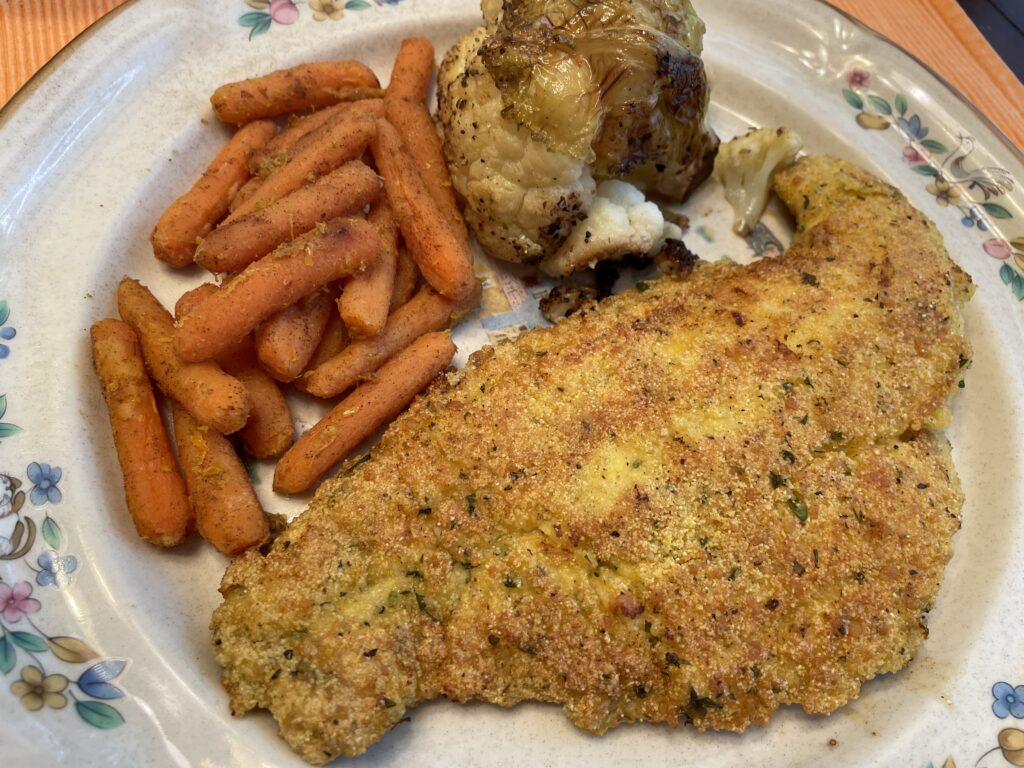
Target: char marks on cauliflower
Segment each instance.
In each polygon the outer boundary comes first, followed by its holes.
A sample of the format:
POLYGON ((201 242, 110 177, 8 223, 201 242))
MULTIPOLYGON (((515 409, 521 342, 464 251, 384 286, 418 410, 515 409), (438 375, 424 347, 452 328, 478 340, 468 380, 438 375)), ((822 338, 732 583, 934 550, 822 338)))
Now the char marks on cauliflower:
MULTIPOLYGON (((500 6, 484 3, 485 25, 469 34, 448 53, 439 71, 439 115, 444 131, 444 147, 456 189, 466 203, 466 217, 482 246, 493 256, 512 261, 557 261, 559 267, 544 270, 561 275, 591 263, 590 249, 566 248, 565 242, 592 208, 596 181, 621 180, 646 193, 679 200, 708 175, 718 141, 706 122, 709 90, 700 54, 704 27, 688 0, 511 0, 500 6)), ((607 242, 599 258, 615 258, 635 249, 635 232, 625 232, 621 242, 607 242)), ((665 235, 658 232, 650 241, 655 246, 665 235)))

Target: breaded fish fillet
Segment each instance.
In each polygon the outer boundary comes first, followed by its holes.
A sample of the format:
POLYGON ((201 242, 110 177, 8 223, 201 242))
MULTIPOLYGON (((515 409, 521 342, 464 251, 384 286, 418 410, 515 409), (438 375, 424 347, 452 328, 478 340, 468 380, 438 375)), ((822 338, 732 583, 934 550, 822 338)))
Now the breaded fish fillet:
POLYGON ((779 705, 800 704, 808 713, 827 714, 858 695, 862 681, 904 667, 927 634, 925 621, 951 553, 962 501, 947 442, 933 430, 943 425, 969 356, 960 309, 972 292, 969 278, 948 259, 936 228, 892 187, 836 158, 806 158, 777 177, 776 188, 800 224, 796 241, 784 256, 745 266, 722 263, 699 266, 686 279, 664 279, 616 297, 556 325, 476 354, 463 372, 438 382, 393 425, 376 448, 322 487, 308 510, 277 538, 267 554, 251 551, 229 566, 211 629, 234 714, 262 706, 273 713, 287 742, 310 763, 361 753, 423 700, 440 696, 508 705, 527 699, 558 703, 576 726, 598 733, 621 723, 640 720, 735 730, 763 723, 779 705))

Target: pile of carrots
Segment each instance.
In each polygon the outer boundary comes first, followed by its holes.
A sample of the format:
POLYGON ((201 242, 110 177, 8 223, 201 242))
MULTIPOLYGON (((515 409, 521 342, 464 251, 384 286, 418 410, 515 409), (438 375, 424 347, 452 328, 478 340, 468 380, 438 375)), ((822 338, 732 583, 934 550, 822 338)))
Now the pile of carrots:
POLYGON ((426 99, 434 64, 434 50, 425 38, 403 40, 386 90, 367 66, 355 61, 316 62, 219 87, 210 99, 217 117, 240 127, 194 185, 162 214, 150 236, 155 256, 172 267, 200 266, 226 279, 202 284, 180 297, 172 315, 140 282, 125 276, 116 293, 120 318, 97 321, 91 332, 94 363, 108 407, 129 510, 140 536, 159 547, 179 544, 193 527, 222 553, 233 556, 268 539, 270 528, 230 434, 255 458, 279 457, 274 476, 275 492, 304 492, 363 441, 394 417, 449 364, 456 351, 447 331, 480 297, 467 237, 426 99), (345 395, 323 419, 293 443, 293 422, 281 383, 324 399, 345 395), (157 407, 152 382, 171 402, 176 454, 157 407))

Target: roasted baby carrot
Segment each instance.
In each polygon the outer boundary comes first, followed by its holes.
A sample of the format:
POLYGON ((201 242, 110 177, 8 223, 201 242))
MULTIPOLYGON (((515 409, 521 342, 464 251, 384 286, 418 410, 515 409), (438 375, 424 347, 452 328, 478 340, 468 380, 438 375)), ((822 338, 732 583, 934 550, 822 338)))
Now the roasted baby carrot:
POLYGON ((310 294, 261 323, 256 333, 256 349, 260 364, 273 377, 279 381, 288 382, 298 377, 302 372, 318 346, 331 315, 335 313, 333 290, 326 286, 310 294))
POLYGON ((224 222, 229 223, 277 200, 322 176, 346 162, 357 158, 363 153, 376 131, 374 119, 363 114, 340 113, 303 140, 301 148, 297 148, 290 161, 268 176, 252 195, 234 209, 224 222))
MULTIPOLYGON (((242 383, 247 391, 252 404, 248 420, 237 434, 242 445, 249 454, 257 458, 268 458, 281 455, 293 443, 294 431, 290 410, 277 382, 259 365, 252 336, 247 334, 217 357, 216 361, 228 373, 242 383)), ((175 305, 175 316, 180 319, 218 289, 211 283, 205 283, 183 294, 175 305)), ((333 317, 338 313, 330 312, 333 317)))
POLYGON ((380 239, 380 257, 374 265, 352 276, 346 283, 338 303, 339 310, 352 339, 378 335, 382 329, 388 316, 395 276, 397 241, 397 229, 386 198, 381 198, 372 206, 367 218, 368 222, 376 228, 380 239))
POLYGON ((359 62, 343 60, 313 62, 286 69, 275 71, 265 75, 223 85, 216 89, 210 100, 217 117, 224 122, 238 124, 334 104, 349 96, 348 91, 354 88, 376 88, 380 84, 371 69, 359 62))
POLYGON ((189 364, 183 362, 173 349, 172 340, 175 332, 173 319, 147 288, 135 280, 125 277, 118 286, 118 306, 121 316, 135 331, 139 337, 147 369, 164 394, 179 402, 199 421, 224 434, 235 432, 244 426, 251 408, 251 402, 244 386, 212 362, 189 364))
POLYGON ((443 332, 424 335, 385 364, 375 378, 361 385, 299 439, 279 461, 275 469, 274 490, 283 493, 299 493, 307 489, 353 449, 396 415, 450 363, 456 350, 448 334, 443 332))
POLYGON ((412 256, 427 282, 443 295, 456 301, 464 300, 475 291, 477 281, 473 270, 472 257, 466 241, 462 240, 442 213, 427 189, 414 162, 405 149, 395 128, 385 120, 378 120, 376 133, 371 144, 375 162, 384 179, 385 189, 397 223, 412 256))
POLYGON ((419 285, 419 271, 403 242, 397 249, 395 277, 389 309, 389 314, 409 301, 415 294, 419 285))
POLYGON ((142 354, 136 334, 128 324, 114 319, 105 319, 93 325, 91 331, 93 362, 107 404, 114 441, 123 477, 126 504, 139 534, 144 540, 161 547, 175 546, 185 538, 192 520, 192 512, 181 475, 156 404, 151 384, 145 370, 142 354))
POLYGON ((358 160, 346 163, 309 185, 300 188, 259 210, 251 212, 220 227, 202 240, 195 254, 195 261, 212 272, 236 272, 284 242, 310 230, 318 223, 359 211, 378 196, 382 189, 381 179, 367 166, 358 160))
MULTIPOLYGON (((307 363, 306 371, 311 371, 329 359, 341 352, 350 342, 350 338, 340 314, 332 311, 329 315, 328 323, 323 333, 319 344, 313 355, 307 363)), ((304 391, 303 384, 303 377, 294 380, 293 385, 304 391)))
POLYGON ((361 219, 337 219, 286 244, 258 260, 229 280, 199 306, 181 318, 174 334, 174 348, 183 360, 192 362, 214 358, 263 321, 321 286, 372 265, 379 254, 379 239, 374 228, 361 219))
POLYGON ((268 121, 260 121, 246 126, 239 130, 213 160, 196 183, 161 215, 150 237, 154 253, 160 259, 174 267, 183 267, 192 263, 198 238, 206 234, 228 211, 230 203, 236 192, 249 178, 248 163, 251 153, 269 141, 276 131, 275 123, 268 121))
POLYGON ((409 99, 390 99, 386 101, 386 118, 396 129, 404 146, 413 160, 427 190, 433 198, 442 215, 464 242, 469 242, 465 223, 457 204, 451 179, 443 153, 441 142, 435 125, 425 105, 409 99))
POLYGON ((392 356, 426 333, 448 328, 459 306, 428 287, 424 287, 414 298, 395 311, 389 318, 379 335, 352 342, 337 355, 303 376, 303 389, 317 397, 332 397, 342 393, 375 371, 392 356))
POLYGON ((268 521, 258 501, 246 470, 228 439, 216 431, 198 423, 183 407, 174 402, 173 409, 174 432, 188 491, 196 515, 196 526, 200 534, 219 551, 232 558, 252 546, 260 545, 269 535, 268 521))
POLYGON ((309 114, 296 117, 264 147, 253 154, 249 164, 250 172, 255 176, 264 177, 283 165, 291 158, 294 149, 307 136, 319 128, 342 110, 351 110, 372 112, 375 117, 383 114, 382 103, 383 91, 378 89, 367 94, 367 99, 361 100, 357 108, 354 102, 348 102, 321 109, 309 114))
POLYGON ((412 37, 403 40, 396 58, 389 83, 385 93, 385 99, 412 99, 425 104, 434 65, 434 49, 429 40, 423 37, 412 37))

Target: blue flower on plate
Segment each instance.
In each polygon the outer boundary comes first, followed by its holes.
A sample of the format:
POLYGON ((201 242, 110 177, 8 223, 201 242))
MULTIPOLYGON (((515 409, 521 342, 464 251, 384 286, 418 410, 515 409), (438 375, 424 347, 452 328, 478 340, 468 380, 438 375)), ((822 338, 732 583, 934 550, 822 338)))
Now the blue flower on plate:
MULTIPOLYGON (((6 325, 10 312, 9 306, 6 300, 0 300, 0 340, 9 341, 15 337, 16 333, 15 328, 6 325)), ((0 343, 0 360, 8 357, 10 353, 10 349, 6 344, 0 343)))
POLYGON ((27 476, 34 486, 29 496, 33 505, 40 506, 47 503, 56 504, 62 501, 62 494, 58 486, 62 473, 61 468, 44 463, 32 462, 27 468, 27 476))
POLYGON ((902 132, 910 139, 922 140, 927 137, 930 129, 922 126, 920 117, 916 114, 909 118, 902 117, 897 120, 897 125, 902 132))
POLYGON ((78 563, 77 558, 73 555, 60 555, 51 549, 40 554, 37 559, 37 563, 41 569, 36 575, 36 583, 40 586, 48 586, 52 585, 63 589, 69 582, 70 575, 77 569, 78 563))
POLYGON ((992 694, 995 700, 992 706, 993 712, 998 718, 1003 719, 1010 715, 1018 719, 1024 719, 1024 685, 1014 687, 1005 682, 997 682, 992 689, 992 694))
POLYGON ((962 225, 968 228, 977 227, 979 231, 986 231, 990 228, 988 224, 977 206, 972 206, 967 213, 961 220, 962 225))

